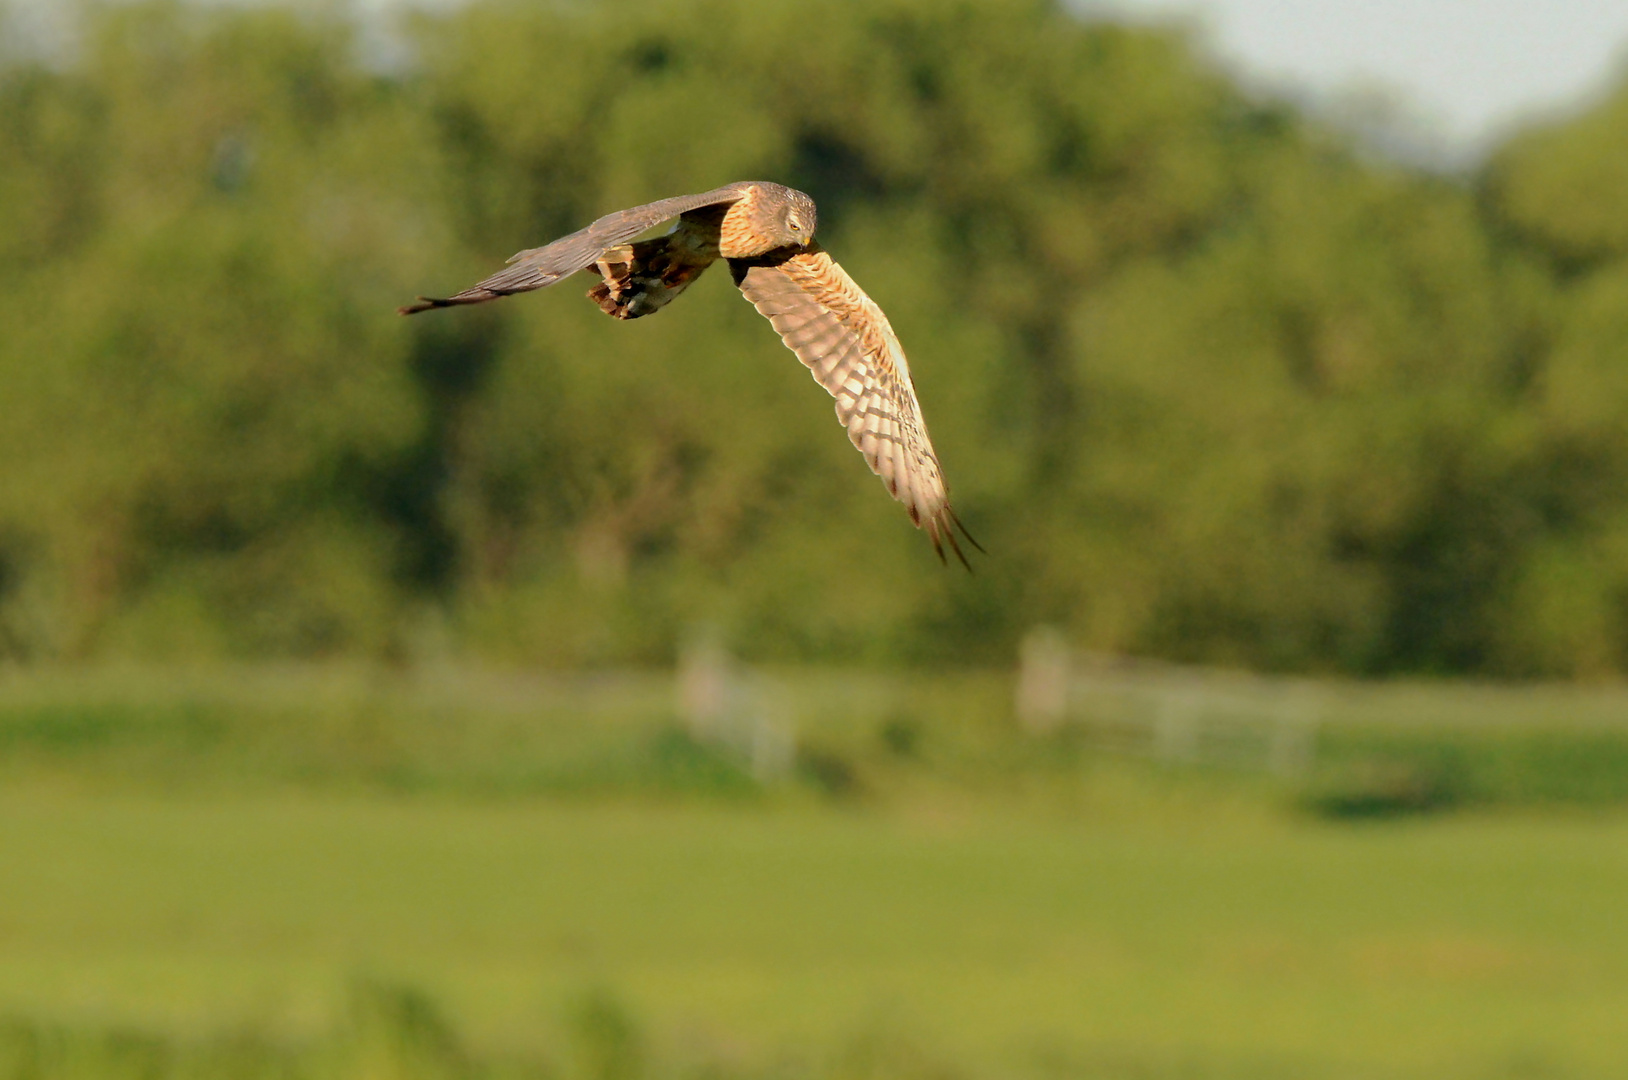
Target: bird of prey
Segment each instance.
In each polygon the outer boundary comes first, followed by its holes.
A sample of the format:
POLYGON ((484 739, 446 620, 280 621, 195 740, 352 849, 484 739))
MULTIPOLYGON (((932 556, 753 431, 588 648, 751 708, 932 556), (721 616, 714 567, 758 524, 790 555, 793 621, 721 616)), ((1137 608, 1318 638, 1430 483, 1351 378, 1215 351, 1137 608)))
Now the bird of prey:
POLYGON ((946 543, 963 565, 968 565, 955 531, 982 550, 952 511, 939 463, 917 402, 904 352, 884 313, 815 241, 817 211, 807 194, 772 182, 740 181, 704 193, 672 197, 608 214, 582 229, 542 247, 518 252, 503 270, 449 298, 426 298, 398 310, 404 315, 441 307, 479 303, 547 286, 583 269, 602 278, 587 293, 605 312, 621 320, 642 317, 665 307, 720 257, 727 261, 735 284, 835 400, 836 413, 852 441, 918 527, 925 529, 942 561, 946 543), (675 216, 678 222, 666 235, 632 243, 638 235, 675 216))

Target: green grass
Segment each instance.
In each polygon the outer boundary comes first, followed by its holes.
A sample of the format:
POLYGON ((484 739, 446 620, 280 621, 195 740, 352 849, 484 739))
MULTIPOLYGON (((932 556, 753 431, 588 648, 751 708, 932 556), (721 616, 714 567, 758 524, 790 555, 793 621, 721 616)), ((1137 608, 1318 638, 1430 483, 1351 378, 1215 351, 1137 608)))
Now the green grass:
POLYGON ((716 1056, 747 1063, 829 1054, 876 1031, 914 1040, 971 1077, 1034 1071, 1046 1060, 1154 1069, 1201 1061, 1212 1075, 1443 1077, 1619 1075, 1628 1064, 1628 823, 1620 819, 1478 817, 1356 828, 1271 818, 1238 806, 1082 821, 969 806, 886 814, 827 809, 535 803, 472 805, 378 798, 85 796, 35 790, 0 795, 0 1007, 98 1030, 123 1026, 201 1037, 217 1030, 309 1039, 342 1013, 345 986, 359 971, 427 989, 482 1054, 560 1056, 562 1009, 593 987, 609 987, 647 1032, 657 1059, 716 1056))
POLYGON ((805 746, 793 777, 763 788, 730 753, 694 743, 676 726, 668 681, 660 676, 554 680, 477 673, 251 669, 13 673, 0 683, 0 1078, 548 1076, 604 1080, 668 1077, 1417 1078, 1478 1080, 1622 1076, 1628 1069, 1628 813, 1622 793, 1620 692, 1411 686, 1331 688, 1318 774, 1294 784, 1222 769, 1174 768, 1100 753, 1087 729, 1027 737, 1012 722, 1004 676, 784 674, 781 685, 805 746), (1367 797, 1382 810, 1448 808, 1454 813, 1358 822, 1367 797))

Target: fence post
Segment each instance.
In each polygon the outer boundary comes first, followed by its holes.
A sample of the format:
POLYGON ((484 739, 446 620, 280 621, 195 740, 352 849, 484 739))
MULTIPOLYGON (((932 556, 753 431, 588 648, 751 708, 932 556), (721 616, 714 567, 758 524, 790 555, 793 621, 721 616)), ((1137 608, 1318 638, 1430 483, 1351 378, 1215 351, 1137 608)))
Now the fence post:
POLYGON ((1070 651, 1061 634, 1054 627, 1042 626, 1032 630, 1025 637, 1020 648, 1020 665, 1015 696, 1015 711, 1022 727, 1033 733, 1042 733, 1054 730, 1067 719, 1071 673, 1070 651))
POLYGON ((698 740, 716 739, 720 734, 730 708, 731 693, 729 659, 715 628, 703 627, 692 633, 680 650, 677 685, 679 711, 690 734, 698 740))
POLYGON ((722 645, 720 633, 713 627, 703 627, 692 634, 680 651, 677 675, 678 707, 688 732, 698 741, 724 746, 745 758, 753 777, 763 784, 785 777, 795 764, 796 747, 795 727, 787 715, 784 698, 777 684, 757 673, 739 668, 722 645))

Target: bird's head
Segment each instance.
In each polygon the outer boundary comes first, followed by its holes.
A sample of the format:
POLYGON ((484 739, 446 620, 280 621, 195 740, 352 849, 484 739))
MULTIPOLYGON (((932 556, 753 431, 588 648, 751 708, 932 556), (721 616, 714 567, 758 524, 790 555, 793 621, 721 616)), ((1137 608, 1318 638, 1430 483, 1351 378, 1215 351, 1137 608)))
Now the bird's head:
POLYGON ((802 192, 787 188, 787 197, 777 217, 777 237, 787 246, 807 247, 813 243, 817 226, 817 211, 813 200, 802 192))

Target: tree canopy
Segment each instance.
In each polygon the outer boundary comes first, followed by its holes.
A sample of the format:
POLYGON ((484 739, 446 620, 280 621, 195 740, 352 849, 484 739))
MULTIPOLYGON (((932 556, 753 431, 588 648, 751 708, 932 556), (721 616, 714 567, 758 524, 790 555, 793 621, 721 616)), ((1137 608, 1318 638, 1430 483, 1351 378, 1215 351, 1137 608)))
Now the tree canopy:
POLYGON ((459 656, 553 666, 664 661, 687 625, 714 622, 754 659, 895 663, 1006 663, 1027 627, 1049 621, 1098 649, 1289 670, 1602 677, 1628 667, 1628 87, 1581 115, 1518 134, 1470 177, 1437 177, 1381 160, 1291 108, 1241 90, 1180 31, 1092 22, 1035 0, 833 0, 821 14, 745 0, 677 0, 626 10, 584 0, 551 4, 472 3, 404 23, 404 56, 383 63, 355 24, 290 5, 105 4, 84 8, 70 55, 0 62, 0 657, 459 656), (496 305, 398 320, 393 309, 416 294, 454 292, 531 247, 623 206, 756 177, 806 189, 821 206, 821 240, 885 310, 902 338, 961 515, 990 552, 972 576, 944 571, 832 422, 830 402, 716 269, 658 317, 612 324, 570 284, 496 305))

